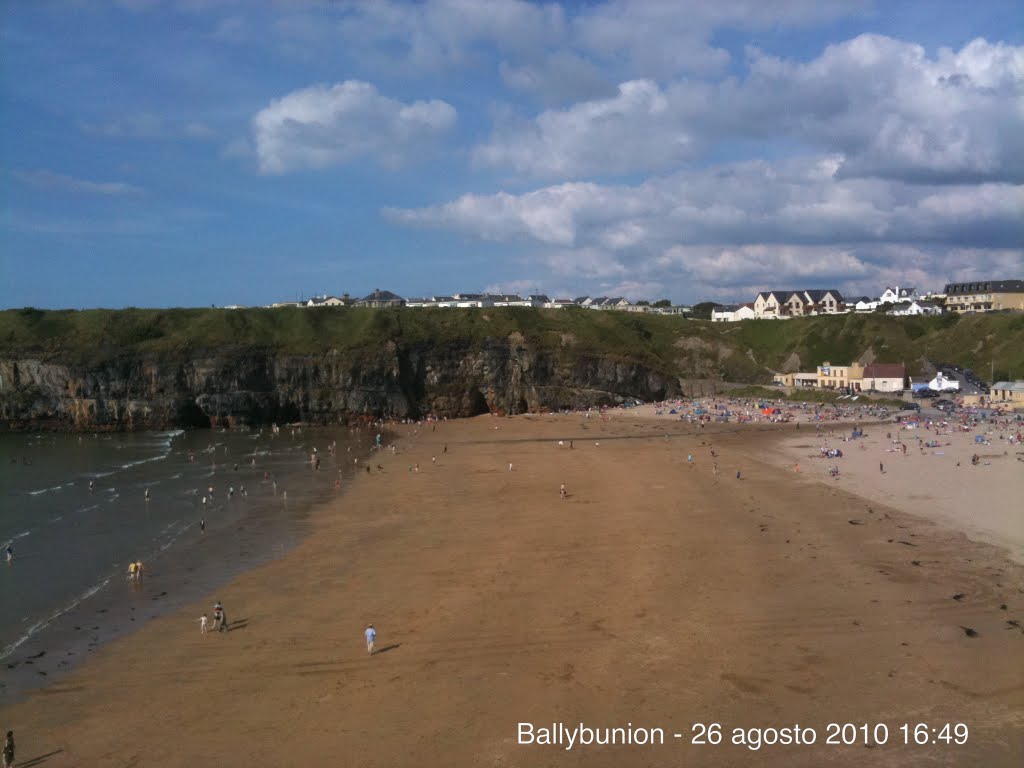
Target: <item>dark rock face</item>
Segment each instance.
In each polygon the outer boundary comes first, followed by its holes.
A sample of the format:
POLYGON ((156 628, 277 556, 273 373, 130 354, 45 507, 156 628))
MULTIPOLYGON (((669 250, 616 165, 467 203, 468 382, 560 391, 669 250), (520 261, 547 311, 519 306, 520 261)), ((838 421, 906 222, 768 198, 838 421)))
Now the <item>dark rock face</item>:
POLYGON ((648 401, 680 394, 679 376, 652 369, 637 361, 612 359, 567 348, 538 351, 515 333, 510 338, 436 345, 387 343, 378 347, 301 356, 279 351, 244 348, 194 351, 177 357, 150 357, 130 351, 91 367, 29 359, 0 359, 0 427, 15 429, 122 430, 301 421, 328 424, 369 417, 470 416, 488 412, 514 413, 572 406, 611 404, 633 397, 648 401))

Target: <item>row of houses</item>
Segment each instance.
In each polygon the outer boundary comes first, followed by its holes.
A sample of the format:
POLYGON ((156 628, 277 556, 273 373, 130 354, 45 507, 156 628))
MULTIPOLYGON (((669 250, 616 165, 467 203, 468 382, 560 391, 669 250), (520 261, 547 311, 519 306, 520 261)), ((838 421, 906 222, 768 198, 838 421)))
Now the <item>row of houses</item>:
POLYGON ((1024 280, 998 280, 947 284, 942 293, 919 293, 915 287, 886 287, 878 298, 870 298, 866 296, 844 297, 838 290, 788 290, 759 292, 753 302, 735 305, 723 305, 713 309, 712 322, 732 322, 749 319, 785 319, 809 315, 875 312, 888 305, 887 314, 896 316, 937 315, 947 311, 959 313, 977 313, 1001 311, 1024 311, 1024 280))
POLYGON ((390 291, 375 289, 372 293, 362 298, 353 298, 346 294, 340 296, 324 295, 297 302, 277 302, 271 307, 293 306, 312 307, 349 306, 375 308, 392 307, 427 308, 476 308, 499 307, 527 307, 553 309, 572 307, 596 310, 610 310, 673 315, 685 315, 691 311, 691 307, 678 305, 662 306, 652 306, 645 302, 634 304, 624 297, 597 297, 583 296, 572 299, 552 299, 542 294, 529 295, 525 297, 515 294, 463 293, 437 296, 404 298, 390 291))
POLYGON ((776 290, 759 292, 753 302, 737 305, 720 306, 712 310, 712 322, 733 322, 748 319, 778 319, 825 314, 838 314, 846 311, 845 299, 838 290, 802 289, 804 290, 776 290))
POLYGON ((795 317, 854 312, 874 312, 882 305, 893 304, 890 314, 901 315, 934 314, 941 312, 941 306, 918 295, 914 288, 897 287, 887 287, 880 297, 873 299, 863 296, 846 298, 836 289, 779 290, 759 292, 753 302, 736 305, 718 306, 712 313, 712 322, 733 322, 748 319, 786 319, 795 317))
MULTIPOLYGON (((945 311, 964 313, 1003 311, 1024 311, 1024 280, 1003 280, 947 284, 944 293, 920 293, 913 287, 886 287, 879 297, 845 297, 836 289, 775 290, 759 292, 753 302, 735 305, 718 305, 711 311, 712 322, 733 322, 749 319, 786 319, 805 316, 875 312, 890 304, 887 314, 899 316, 940 314, 945 311)), ((624 297, 588 296, 552 299, 542 294, 523 296, 516 294, 462 293, 406 299, 390 291, 377 289, 363 298, 323 295, 299 302, 281 302, 270 306, 334 306, 440 308, 527 307, 554 309, 570 307, 686 316, 692 307, 677 305, 653 306, 647 302, 632 303, 624 297)))
POLYGON ((774 375, 774 383, 795 387, 846 390, 853 392, 869 391, 902 393, 906 387, 907 378, 905 365, 901 364, 873 363, 866 365, 856 362, 845 365, 833 365, 827 361, 817 367, 816 371, 803 373, 780 373, 774 375))

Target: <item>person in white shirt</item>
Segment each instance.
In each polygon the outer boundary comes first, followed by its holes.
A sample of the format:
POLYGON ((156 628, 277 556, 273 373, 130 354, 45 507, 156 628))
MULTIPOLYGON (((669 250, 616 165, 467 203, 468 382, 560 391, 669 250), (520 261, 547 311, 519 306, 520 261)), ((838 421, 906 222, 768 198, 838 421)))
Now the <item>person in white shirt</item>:
POLYGON ((377 633, 372 624, 369 624, 364 633, 366 641, 368 655, 372 655, 374 651, 375 638, 377 633))

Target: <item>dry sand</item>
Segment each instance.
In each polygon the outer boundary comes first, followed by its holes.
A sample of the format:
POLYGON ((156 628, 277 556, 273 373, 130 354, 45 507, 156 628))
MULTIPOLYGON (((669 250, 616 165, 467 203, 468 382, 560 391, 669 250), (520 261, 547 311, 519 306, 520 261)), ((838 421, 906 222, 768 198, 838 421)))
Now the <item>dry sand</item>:
MULTIPOLYGON (((21 764, 68 766, 770 766, 1017 766, 1024 762, 1024 632, 1009 621, 1024 621, 1024 570, 1001 549, 904 511, 902 494, 929 495, 928 509, 946 505, 915 455, 878 478, 850 458, 837 482, 811 470, 795 473, 775 449, 793 425, 687 425, 620 411, 608 421, 571 416, 472 419, 398 435, 399 454, 374 457, 384 468, 362 476, 316 520, 316 534, 284 559, 248 573, 191 610, 160 619, 100 650, 86 665, 24 702, 0 709, 0 726, 16 730, 21 764), (516 744, 519 723, 661 727, 668 737, 663 746, 528 746, 516 744), (815 746, 764 747, 757 752, 729 744, 734 729, 795 725, 817 729, 815 746), (968 724, 967 744, 904 745, 900 724, 968 724), (824 745, 828 723, 888 724, 888 744, 824 745), (227 635, 200 636, 196 620, 219 596, 236 625, 227 635), (726 739, 716 747, 691 745, 693 723, 721 723, 726 739), (367 658, 361 634, 367 621, 376 624, 380 654, 367 658)), ((965 467, 956 480, 982 493, 997 467, 965 467)))

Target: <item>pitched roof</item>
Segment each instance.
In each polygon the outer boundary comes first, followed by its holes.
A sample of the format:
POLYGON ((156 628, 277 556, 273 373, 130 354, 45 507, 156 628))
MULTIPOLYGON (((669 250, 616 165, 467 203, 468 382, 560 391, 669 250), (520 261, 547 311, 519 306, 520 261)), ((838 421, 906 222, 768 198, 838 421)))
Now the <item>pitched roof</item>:
POLYGON ((378 301, 402 301, 403 299, 395 293, 385 290, 375 289, 374 292, 363 298, 361 301, 365 302, 378 301))
POLYGON ((830 294, 838 301, 844 301, 840 292, 834 289, 813 289, 804 291, 807 297, 812 301, 816 303, 823 299, 826 295, 830 294))
POLYGON ((906 378, 906 370, 904 364, 894 364, 872 363, 865 366, 863 374, 864 378, 906 378))

